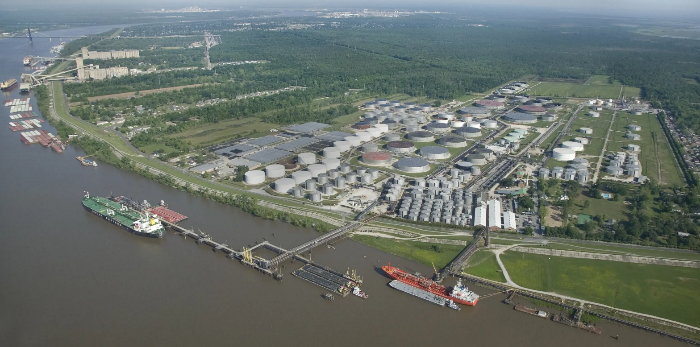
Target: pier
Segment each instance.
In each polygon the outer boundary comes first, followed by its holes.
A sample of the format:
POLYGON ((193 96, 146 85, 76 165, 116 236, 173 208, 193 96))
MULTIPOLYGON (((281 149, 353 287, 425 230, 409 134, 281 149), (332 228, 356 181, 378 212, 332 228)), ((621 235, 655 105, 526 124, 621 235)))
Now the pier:
POLYGON ((483 227, 474 232, 472 241, 449 263, 438 273, 434 274, 434 279, 437 283, 441 281, 449 274, 458 274, 462 272, 460 270, 468 260, 476 251, 479 243, 482 239, 488 244, 488 228, 483 227))

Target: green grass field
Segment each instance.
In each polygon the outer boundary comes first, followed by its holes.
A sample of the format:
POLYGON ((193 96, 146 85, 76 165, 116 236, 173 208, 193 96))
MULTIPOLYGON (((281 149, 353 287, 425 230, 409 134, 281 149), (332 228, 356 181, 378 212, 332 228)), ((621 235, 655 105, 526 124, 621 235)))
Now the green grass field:
POLYGON ((638 264, 582 259, 552 257, 514 252, 505 252, 501 258, 514 282, 524 287, 566 295, 615 307, 658 316, 674 320, 695 326, 700 326, 700 317, 697 313, 697 309, 700 305, 700 297, 696 294, 700 284, 700 269, 638 264))
POLYGON ((655 115, 651 114, 644 114, 640 116, 632 115, 628 113, 618 113, 608 145, 607 152, 615 152, 625 150, 628 144, 636 144, 641 147, 641 151, 639 155, 639 159, 642 165, 642 174, 654 179, 659 183, 671 185, 676 184, 683 185, 683 180, 677 167, 669 145, 658 121, 655 115), (624 137, 627 130, 626 127, 630 124, 641 125, 641 131, 635 132, 641 135, 641 140, 637 141, 633 141, 624 137), (658 151, 658 157, 654 144, 654 140, 652 136, 653 131, 656 135, 658 151), (661 171, 661 175, 659 177, 659 167, 661 171))
POLYGON ((172 135, 172 137, 179 138, 190 142, 194 145, 209 145, 229 141, 236 138, 244 136, 251 137, 255 137, 270 134, 270 129, 280 128, 277 124, 263 123, 257 118, 250 117, 241 119, 228 120, 213 124, 209 124, 199 127, 194 128, 172 135))
MULTIPOLYGON (((595 253, 617 254, 624 255, 632 255, 664 258, 700 261, 700 253, 696 252, 686 252, 663 248, 653 249, 632 246, 618 245, 613 245, 594 243, 583 244, 562 242, 558 241, 554 242, 549 241, 545 248, 577 251, 595 253)), ((541 246, 531 246, 541 248, 541 246)))
POLYGON ((627 97, 639 97, 640 93, 640 88, 623 86, 617 81, 610 83, 609 76, 601 75, 595 75, 584 83, 550 82, 541 82, 531 90, 531 95, 535 95, 561 97, 600 98, 605 99, 616 99, 623 95, 627 97))
POLYGON ((476 276, 496 281, 505 283, 505 278, 499 267, 494 253, 489 251, 482 251, 477 252, 469 258, 464 270, 467 273, 476 276))
POLYGON ((464 247, 462 246, 426 243, 373 237, 374 236, 353 235, 353 239, 376 249, 408 259, 414 260, 427 265, 434 264, 439 269, 443 267, 451 261, 464 247), (437 251, 432 247, 436 247, 439 251, 437 251))

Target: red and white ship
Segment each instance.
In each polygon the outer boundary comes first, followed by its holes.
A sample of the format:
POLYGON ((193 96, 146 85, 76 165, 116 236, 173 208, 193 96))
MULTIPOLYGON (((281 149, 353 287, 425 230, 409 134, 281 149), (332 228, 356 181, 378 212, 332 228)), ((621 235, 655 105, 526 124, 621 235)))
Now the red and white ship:
POLYGON ((393 267, 390 264, 381 268, 393 279, 447 299, 450 299, 456 303, 473 306, 478 302, 479 295, 471 291, 461 283, 460 279, 453 288, 449 289, 427 278, 410 274, 400 269, 393 267))

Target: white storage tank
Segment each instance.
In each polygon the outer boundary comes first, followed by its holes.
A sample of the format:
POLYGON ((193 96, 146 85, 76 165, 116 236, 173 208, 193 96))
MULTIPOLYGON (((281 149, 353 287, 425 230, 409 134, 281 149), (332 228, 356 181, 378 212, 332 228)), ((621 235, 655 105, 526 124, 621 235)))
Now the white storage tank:
POLYGON ((369 128, 366 130, 372 138, 377 138, 381 136, 382 132, 382 131, 376 128, 369 128))
POLYGON ((575 151, 571 149, 567 148, 555 148, 553 151, 553 157, 555 160, 562 161, 570 161, 574 159, 575 159, 575 151))
POLYGON ((323 159, 322 162, 325 166, 327 171, 338 169, 340 165, 340 159, 334 158, 325 158, 327 159, 323 159))
POLYGON ((390 127, 386 124, 376 124, 372 127, 375 128, 381 132, 379 133, 384 133, 388 132, 389 128, 390 127))
POLYGON ((368 153, 373 152, 377 152, 378 150, 378 145, 374 143, 368 143, 364 145, 363 144, 362 150, 363 152, 368 153))
POLYGON ((345 177, 339 176, 339 177, 335 179, 335 187, 339 189, 344 189, 346 184, 346 180, 345 177))
POLYGON ((447 148, 438 146, 425 146, 420 149, 420 153, 424 158, 431 159, 445 159, 449 158, 450 154, 449 150, 447 148))
POLYGON ((348 172, 346 176, 346 183, 352 184, 357 182, 357 179, 358 175, 354 172, 348 172))
POLYGON ((350 165, 346 163, 342 163, 340 166, 340 172, 344 174, 346 174, 350 172, 351 171, 351 167, 350 165))
POLYGON ((301 184, 312 178, 312 174, 308 171, 298 171, 293 173, 292 172, 292 177, 295 182, 295 184, 301 184))
POLYGON ((265 173, 261 170, 250 170, 245 173, 244 178, 244 182, 247 184, 251 185, 255 185, 263 183, 265 180, 265 173))
POLYGON ((640 146, 638 145, 632 144, 628 144, 627 149, 628 147, 628 150, 636 152, 640 151, 640 146))
POLYGON ((304 153, 300 153, 298 156, 298 160, 299 164, 304 165, 308 165, 315 164, 316 162, 316 156, 314 153, 306 152, 304 153))
POLYGON ((641 130, 641 126, 633 124, 631 124, 627 126, 628 129, 632 131, 639 131, 641 130))
POLYGON ((285 174, 285 169, 283 165, 277 164, 273 164, 266 167, 266 173, 267 177, 274 178, 279 178, 284 176, 285 174))
POLYGON ((316 191, 317 192, 313 192, 310 194, 310 198, 312 202, 321 202, 322 199, 321 194, 320 192, 316 191))
POLYGON ((472 166, 470 170, 472 175, 480 175, 481 173, 481 168, 478 166, 472 166))
POLYGON ((462 127, 466 124, 465 123, 464 121, 452 121, 451 125, 453 126, 451 127, 457 128, 462 127))
POLYGON ((372 135, 368 132, 364 131, 366 132, 360 132, 356 133, 356 136, 358 136, 362 142, 366 142, 371 141, 372 137, 372 135))
POLYGON ((577 137, 573 139, 575 140, 574 141, 581 143, 581 144, 586 145, 590 143, 589 139, 584 137, 577 137))
POLYGON ((347 141, 352 147, 356 147, 360 145, 362 141, 361 141, 360 137, 353 135, 354 136, 349 136, 345 137, 345 141, 347 141))
POLYGON ((351 146, 349 142, 347 141, 335 141, 334 144, 334 146, 338 148, 340 151, 341 152, 345 152, 349 150, 351 146))
POLYGON ((622 175, 624 171, 621 167, 617 166, 609 166, 606 168, 606 172, 612 175, 619 176, 617 175, 622 175))
POLYGON ((340 177, 340 172, 336 169, 331 169, 330 171, 329 169, 328 176, 332 179, 338 179, 336 178, 340 177))
POLYGON ((316 182, 314 179, 310 179, 305 182, 305 184, 306 190, 310 191, 314 191, 317 189, 316 182))
POLYGON ((598 112, 593 111, 589 111, 588 114, 588 116, 595 118, 599 118, 600 117, 600 113, 598 112))
POLYGON ((327 147, 323 149, 323 154, 324 158, 339 158, 341 154, 339 149, 336 147, 327 147))
POLYGON ((582 151, 584 150, 584 146, 581 143, 572 141, 566 141, 561 144, 562 148, 567 148, 577 152, 582 151))
POLYGON ((307 167, 307 169, 311 174, 312 177, 317 178, 319 174, 327 172, 326 171, 326 165, 322 164, 312 164, 307 167))
POLYGON ((302 198, 304 195, 303 191, 299 186, 295 186, 294 188, 293 186, 291 193, 294 197, 298 198, 302 198))
POLYGON ((274 188, 276 192, 284 194, 288 193, 294 188, 296 184, 296 180, 295 179, 287 178, 282 178, 277 180, 274 184, 274 188))
POLYGON ((481 123, 484 127, 490 129, 494 129, 498 128, 498 122, 493 120, 488 119, 481 123))
POLYGON ((588 135, 593 134, 593 129, 588 127, 583 127, 578 130, 583 133, 588 135))
POLYGON ((318 184, 322 185, 328 183, 329 179, 327 174, 325 173, 320 173, 318 177, 318 184))

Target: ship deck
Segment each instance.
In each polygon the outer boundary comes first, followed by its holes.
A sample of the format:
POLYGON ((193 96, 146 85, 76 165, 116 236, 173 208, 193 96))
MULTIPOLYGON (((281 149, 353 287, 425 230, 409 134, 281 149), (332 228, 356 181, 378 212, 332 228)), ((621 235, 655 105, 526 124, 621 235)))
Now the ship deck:
POLYGON ((148 211, 158 216, 162 219, 170 223, 177 223, 188 218, 188 217, 176 212, 169 209, 163 206, 158 206, 150 209, 148 211))

